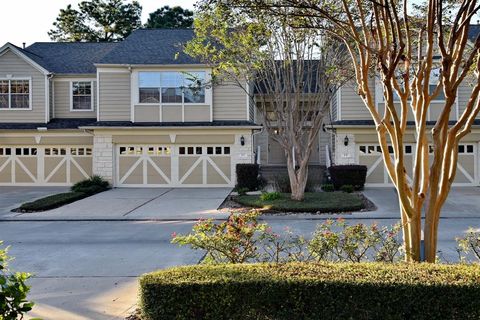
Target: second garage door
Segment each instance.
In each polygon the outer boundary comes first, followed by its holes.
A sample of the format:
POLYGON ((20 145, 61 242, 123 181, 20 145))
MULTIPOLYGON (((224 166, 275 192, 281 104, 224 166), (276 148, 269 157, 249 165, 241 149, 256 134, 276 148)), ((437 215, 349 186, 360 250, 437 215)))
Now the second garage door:
POLYGON ((233 185, 231 151, 231 145, 117 145, 117 186, 143 187, 147 186, 168 187, 176 187, 180 186, 191 187, 224 187, 233 185))
MULTIPOLYGON (((392 184, 384 165, 380 146, 377 144, 362 144, 357 146, 357 160, 359 164, 368 166, 366 182, 368 186, 391 186, 392 184)), ((478 184, 476 180, 477 174, 477 155, 476 144, 465 143, 459 145, 459 153, 456 176, 455 175, 454 185, 459 186, 470 186, 478 184)), ((407 179, 411 182, 413 168, 415 144, 405 145, 405 165, 407 172, 407 179)))

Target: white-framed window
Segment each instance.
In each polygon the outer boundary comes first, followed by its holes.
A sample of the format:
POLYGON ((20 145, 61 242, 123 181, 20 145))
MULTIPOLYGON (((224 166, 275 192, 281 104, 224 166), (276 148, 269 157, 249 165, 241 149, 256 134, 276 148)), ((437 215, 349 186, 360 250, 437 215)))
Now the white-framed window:
POLYGON ((0 79, 0 110, 27 110, 31 109, 31 80, 23 78, 12 78, 10 79, 0 79))
POLYGON ((206 71, 190 71, 186 72, 168 71, 150 72, 152 71, 142 71, 138 73, 138 104, 206 104, 205 89, 206 71))
POLYGON ((71 92, 71 111, 93 111, 93 81, 72 81, 70 86, 71 92))

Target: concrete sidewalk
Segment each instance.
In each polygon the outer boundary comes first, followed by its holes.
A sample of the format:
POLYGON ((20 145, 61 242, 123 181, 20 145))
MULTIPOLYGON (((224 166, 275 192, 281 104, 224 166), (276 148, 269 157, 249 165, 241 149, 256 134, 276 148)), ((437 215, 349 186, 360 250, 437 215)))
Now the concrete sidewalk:
POLYGON ((210 218, 219 219, 224 219, 228 217, 228 213, 222 213, 217 210, 231 191, 231 188, 179 188, 175 189, 169 188, 117 188, 83 199, 56 209, 43 212, 29 213, 4 213, 3 217, 12 220, 160 220, 194 220, 210 218))

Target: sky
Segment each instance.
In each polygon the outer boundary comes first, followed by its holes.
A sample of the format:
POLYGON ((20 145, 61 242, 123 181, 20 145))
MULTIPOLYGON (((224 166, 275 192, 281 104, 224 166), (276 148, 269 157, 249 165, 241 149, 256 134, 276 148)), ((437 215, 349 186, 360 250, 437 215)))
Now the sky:
MULTIPOLYGON (((58 15, 61 9, 66 8, 67 4, 71 4, 75 7, 81 1, 73 0, 1 0, 0 13, 0 47, 8 41, 18 46, 22 46, 23 41, 28 45, 34 42, 50 41, 47 32, 52 28, 52 24, 58 15)), ((142 22, 145 23, 148 18, 149 13, 165 5, 173 6, 179 5, 185 8, 193 9, 193 4, 197 1, 193 0, 138 0, 143 7, 142 14, 142 22)))

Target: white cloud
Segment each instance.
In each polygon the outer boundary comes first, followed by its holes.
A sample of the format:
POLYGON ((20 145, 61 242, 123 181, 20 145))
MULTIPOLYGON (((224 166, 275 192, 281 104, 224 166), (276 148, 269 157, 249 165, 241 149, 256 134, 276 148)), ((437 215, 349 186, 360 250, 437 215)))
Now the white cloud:
MULTIPOLYGON (((47 32, 52 28, 52 24, 58 15, 61 9, 65 8, 69 3, 74 6, 81 1, 73 0, 2 0, 0 14, 0 46, 7 42, 10 42, 19 46, 24 42, 28 45, 34 42, 41 42, 50 41, 47 32)), ((185 8, 193 9, 194 0, 165 0, 161 1, 155 0, 144 0, 140 2, 143 8, 142 17, 142 22, 146 22, 149 13, 154 11, 158 8, 167 5, 173 6, 179 5, 185 8)))

